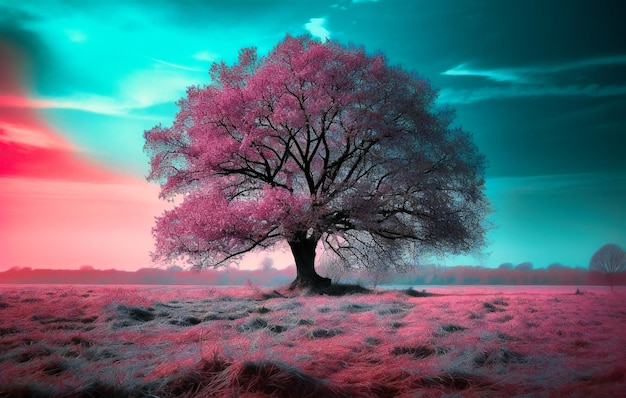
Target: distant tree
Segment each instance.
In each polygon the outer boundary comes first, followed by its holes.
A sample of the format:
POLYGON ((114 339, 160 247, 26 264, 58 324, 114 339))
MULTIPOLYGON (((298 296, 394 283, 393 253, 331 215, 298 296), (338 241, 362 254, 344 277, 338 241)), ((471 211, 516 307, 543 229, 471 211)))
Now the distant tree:
POLYGON ((273 267, 273 265, 274 262, 272 258, 268 257, 264 257, 262 261, 261 262, 262 269, 265 271, 273 271, 277 270, 273 267))
POLYGON ((613 289, 613 282, 615 274, 626 271, 626 253, 622 248, 615 244, 606 244, 597 250, 591 258, 589 265, 590 270, 602 272, 607 274, 607 279, 612 291, 613 289))
POLYGON ((183 270, 183 268, 175 264, 168 267, 167 266, 167 271, 174 272, 182 272, 183 270))
POLYGON ((364 49, 331 41, 321 43, 306 37, 287 37, 264 58, 258 59, 255 49, 241 49, 238 62, 232 66, 217 62, 211 69, 212 84, 205 87, 192 86, 178 103, 180 109, 171 127, 157 126, 145 132, 145 149, 152 162, 148 179, 161 184, 161 197, 168 199, 180 198, 179 204, 158 218, 153 232, 157 245, 152 257, 158 261, 186 257, 196 268, 215 267, 240 258, 246 252, 287 242, 294 257, 298 276, 292 286, 316 287, 330 284, 330 279, 319 276, 315 269, 316 248, 320 242, 340 257, 365 266, 411 263, 420 252, 466 253, 484 244, 483 220, 488 205, 484 193, 485 162, 468 132, 451 126, 454 111, 435 105, 437 94, 427 80, 388 64, 382 55, 367 55, 364 49), (385 260, 370 261, 373 255, 385 260))
POLYGON ((522 270, 529 271, 533 269, 533 264, 530 262, 523 262, 515 266, 515 269, 518 270, 522 270))
POLYGON ((557 263, 552 263, 548 265, 547 269, 561 269, 568 268, 568 267, 560 263, 556 262, 557 263))
POLYGON ((512 263, 508 262, 506 263, 504 263, 500 264, 498 268, 501 269, 513 269, 514 267, 514 265, 512 263))

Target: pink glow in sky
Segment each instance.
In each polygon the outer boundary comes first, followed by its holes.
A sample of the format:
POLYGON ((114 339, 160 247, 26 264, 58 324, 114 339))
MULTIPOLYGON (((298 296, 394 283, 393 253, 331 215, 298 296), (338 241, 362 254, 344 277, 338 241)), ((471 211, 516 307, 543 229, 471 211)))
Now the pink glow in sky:
POLYGON ((0 54, 3 61, 0 67, 0 184, 0 270, 21 266, 72 269, 88 264, 98 268, 136 269, 150 265, 149 251, 152 247, 151 229, 154 216, 159 214, 166 205, 158 199, 158 188, 138 178, 119 174, 87 160, 76 147, 51 128, 29 104, 29 99, 20 85, 17 72, 19 61, 11 50, 0 47, 0 54))
POLYGON ((154 216, 161 211, 163 204, 158 201, 156 188, 140 181, 128 181, 117 183, 66 181, 48 181, 40 179, 18 178, 2 178, 0 193, 1 206, 0 215, 4 229, 11 232, 0 237, 0 263, 4 269, 14 266, 29 266, 59 269, 73 269, 85 265, 101 268, 135 269, 150 266, 149 252, 153 246, 150 231, 154 216))

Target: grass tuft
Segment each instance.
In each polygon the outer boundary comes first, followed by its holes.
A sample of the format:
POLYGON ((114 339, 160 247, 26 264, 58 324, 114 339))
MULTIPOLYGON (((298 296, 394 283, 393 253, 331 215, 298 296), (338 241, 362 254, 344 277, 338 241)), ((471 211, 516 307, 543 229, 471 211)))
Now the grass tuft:
POLYGON ((483 319, 484 317, 484 315, 479 313, 470 312, 469 316, 467 317, 471 320, 483 319))
POLYGON ((38 358, 47 357, 51 356, 52 352, 49 348, 41 346, 35 346, 37 347, 30 348, 25 351, 21 353, 16 355, 14 358, 17 363, 25 363, 38 358))
POLYGON ((277 334, 282 333, 288 329, 287 327, 282 325, 276 324, 271 324, 266 328, 270 331, 277 334))
POLYGON ((2 396, 14 398, 109 398, 140 398, 151 397, 147 389, 126 389, 109 384, 100 381, 96 381, 80 388, 67 388, 58 392, 51 391, 50 388, 36 384, 14 386, 10 388, 1 390, 2 396))
POLYGON ((178 326, 187 327, 197 325, 204 321, 194 316, 188 316, 180 320, 170 320, 169 323, 170 324, 178 326))
POLYGON ((404 314, 406 313, 406 310, 402 308, 395 307, 392 307, 383 309, 377 311, 378 315, 384 316, 385 315, 404 314))
POLYGON ((99 317, 95 315, 94 316, 90 316, 82 318, 79 321, 80 323, 87 324, 95 322, 99 317))
POLYGON ((348 304, 342 306, 341 309, 342 310, 349 313, 360 313, 370 311, 372 308, 372 306, 367 304, 362 304, 346 303, 348 304))
POLYGON ((442 387, 447 389, 460 390, 464 390, 473 387, 487 388, 495 384, 483 376, 462 372, 448 372, 435 376, 429 376, 420 378, 418 382, 422 386, 431 388, 436 387, 442 387))
POLYGON ((431 297, 436 295, 437 294, 427 292, 426 290, 419 291, 412 289, 414 288, 411 288, 407 289, 402 291, 402 292, 412 297, 431 297))
POLYGON ((380 345, 382 342, 383 341, 379 338, 375 337, 366 337, 363 342, 369 345, 380 345))
POLYGON ((124 305, 119 305, 117 308, 118 312, 120 315, 129 317, 130 319, 141 322, 146 322, 151 321, 155 318, 154 309, 150 308, 138 307, 128 307, 124 305))
POLYGON ((486 302, 485 303, 484 301, 483 306, 488 312, 504 312, 505 310, 499 307, 498 307, 492 303, 486 302))
POLYGON ((188 370, 169 378, 162 390, 166 391, 169 396, 202 397, 240 396, 241 393, 251 393, 255 396, 287 397, 292 397, 295 391, 301 397, 317 398, 328 397, 349 397, 340 388, 334 387, 326 381, 309 375, 294 367, 275 361, 262 361, 258 362, 246 361, 239 363, 232 363, 221 359, 216 355, 211 359, 206 359, 197 364, 193 369, 188 370))
POLYGON ((49 376, 58 376, 62 373, 67 370, 67 366, 65 363, 58 360, 53 360, 51 361, 46 363, 42 366, 41 371, 45 374, 49 376))
POLYGON ((19 329, 18 329, 14 327, 9 327, 5 328, 4 327, 0 328, 0 337, 3 337, 7 335, 12 334, 19 333, 19 329))
POLYGON ((601 373, 596 373, 595 375, 582 377, 579 380, 587 383, 593 385, 613 383, 617 383, 626 380, 626 370, 622 364, 616 366, 609 372, 603 374, 601 373))
POLYGON ((446 333, 452 333, 466 330, 467 328, 464 327, 459 325, 451 324, 448 324, 440 326, 440 330, 446 333))
POLYGON ((223 383, 223 374, 232 364, 214 355, 212 359, 202 359, 193 369, 185 370, 169 378, 161 389, 173 396, 189 396, 202 390, 209 386, 216 389, 223 383))
POLYGON ((504 364, 504 365, 508 364, 513 363, 521 364, 529 362, 529 358, 524 354, 512 351, 505 347, 502 347, 498 350, 493 350, 485 351, 481 353, 475 357, 474 362, 477 366, 481 367, 489 365, 504 364))
POLYGON ((237 326, 237 331, 241 333, 250 332, 262 329, 268 327, 268 322, 264 319, 259 317, 255 317, 247 321, 241 325, 237 326))
POLYGON ((315 328, 317 329, 310 330, 306 333, 310 339, 329 338, 334 337, 344 332, 340 329, 336 328, 315 328))
POLYGON ((321 398, 324 397, 337 397, 344 396, 338 389, 334 389, 324 380, 305 374, 296 368, 279 363, 270 361, 264 361, 259 363, 249 362, 244 362, 241 367, 236 379, 239 386, 246 392, 259 392, 274 397, 293 397, 295 391, 299 397, 321 398))
POLYGON ((39 298, 26 298, 21 301, 23 303, 38 303, 43 301, 43 299, 39 298))
POLYGON ((70 339, 70 344, 85 347, 90 347, 94 345, 95 343, 84 338, 79 336, 75 336, 70 339))
POLYGON ((255 312, 261 314, 266 314, 272 311, 268 308, 264 306, 262 306, 254 309, 253 312, 255 312))
POLYGON ((417 359, 421 359, 429 357, 437 353, 436 349, 432 347, 424 345, 418 345, 416 346, 398 346, 394 347, 391 351, 391 355, 410 355, 417 359))
POLYGON ((514 319, 515 318, 511 315, 508 315, 508 314, 501 317, 493 319, 492 322, 501 323, 505 323, 510 321, 514 319))
POLYGON ((374 293, 374 291, 357 284, 344 284, 338 283, 336 284, 332 284, 328 286, 315 288, 310 291, 313 293, 329 296, 342 296, 360 294, 370 294, 374 293))
POLYGON ((505 301, 501 298, 497 298, 492 301, 492 304, 502 306, 509 306, 509 303, 505 301))

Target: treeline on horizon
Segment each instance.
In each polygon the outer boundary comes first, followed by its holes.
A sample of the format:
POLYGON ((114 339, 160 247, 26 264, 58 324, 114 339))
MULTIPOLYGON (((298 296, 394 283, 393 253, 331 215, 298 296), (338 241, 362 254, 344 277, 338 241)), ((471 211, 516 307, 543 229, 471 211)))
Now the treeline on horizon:
MULTIPOLYGON (((21 268, 13 268, 0 273, 0 284, 91 284, 114 285, 120 284, 155 285, 207 285, 230 286, 251 284, 266 286, 277 286, 289 284, 295 277, 296 271, 294 266, 279 270, 271 268, 252 270, 231 269, 223 270, 210 269, 200 271, 182 270, 177 267, 172 269, 150 268, 143 268, 136 271, 110 270, 100 270, 86 267, 76 270, 60 270, 21 268)), ((431 265, 425 265, 403 273, 387 273, 360 271, 347 272, 341 276, 340 281, 369 285, 373 284, 408 285, 609 285, 626 285, 626 271, 611 275, 582 268, 552 267, 542 269, 501 267, 496 269, 477 266, 465 266, 443 267, 431 265)))

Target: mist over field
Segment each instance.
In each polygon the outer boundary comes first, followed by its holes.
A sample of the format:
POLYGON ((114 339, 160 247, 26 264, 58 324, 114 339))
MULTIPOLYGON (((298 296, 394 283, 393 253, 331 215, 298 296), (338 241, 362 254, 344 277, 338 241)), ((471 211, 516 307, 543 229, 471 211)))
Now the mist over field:
MULTIPOLYGON (((614 285, 626 285, 626 271, 616 274, 607 279, 606 273, 580 268, 572 268, 557 264, 544 268, 533 269, 529 264, 518 265, 506 264, 497 269, 471 266, 444 267, 432 265, 425 265, 402 273, 392 272, 378 272, 351 270, 343 270, 339 268, 326 268, 322 263, 322 274, 333 278, 334 282, 358 283, 368 285, 404 285, 408 286, 423 285, 567 285, 575 286, 594 285, 608 285, 609 281, 614 285)), ((107 270, 98 270, 84 265, 80 270, 58 270, 23 268, 14 268, 0 273, 0 284, 51 284, 152 285, 214 285, 229 286, 253 284, 260 286, 273 287, 285 285, 292 281, 297 271, 293 266, 278 270, 271 267, 253 270, 236 269, 218 270, 186 271, 180 268, 167 269, 153 268, 146 268, 135 271, 107 270)))

